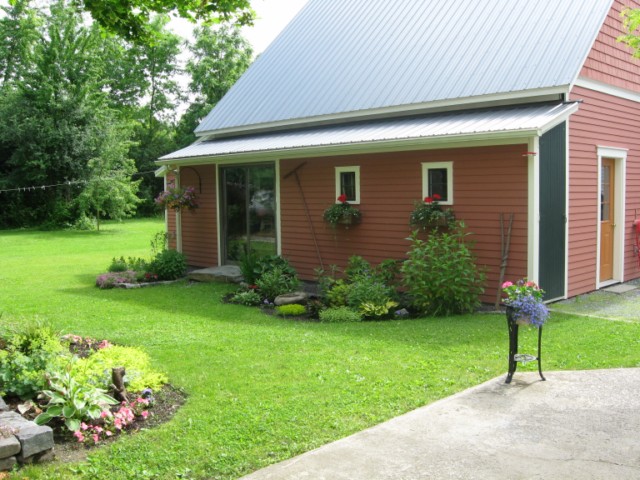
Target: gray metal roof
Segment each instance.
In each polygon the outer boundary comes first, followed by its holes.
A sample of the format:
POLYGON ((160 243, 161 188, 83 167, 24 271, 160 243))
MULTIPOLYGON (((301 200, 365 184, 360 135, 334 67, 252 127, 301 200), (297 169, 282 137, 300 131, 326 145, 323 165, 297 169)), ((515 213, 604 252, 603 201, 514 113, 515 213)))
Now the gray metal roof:
POLYGON ((391 109, 480 96, 542 91, 569 85, 575 80, 614 0, 310 0, 289 25, 254 63, 196 129, 197 134, 238 130, 248 126, 299 123, 300 119, 329 118, 334 115, 391 109))
POLYGON ((260 155, 267 152, 290 153, 298 154, 303 149, 322 156, 322 150, 337 146, 369 145, 396 141, 462 138, 470 140, 481 137, 516 136, 540 135, 566 118, 578 108, 577 102, 566 104, 525 106, 484 110, 443 113, 400 119, 379 120, 327 127, 316 127, 286 132, 279 132, 200 142, 160 158, 161 164, 176 160, 244 154, 260 155))

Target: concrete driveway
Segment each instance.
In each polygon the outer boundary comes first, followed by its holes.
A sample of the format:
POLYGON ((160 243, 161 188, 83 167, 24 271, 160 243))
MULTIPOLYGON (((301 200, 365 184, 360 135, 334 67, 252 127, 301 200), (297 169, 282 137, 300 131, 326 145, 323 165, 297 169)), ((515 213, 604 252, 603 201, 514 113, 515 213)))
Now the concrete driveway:
POLYGON ((261 470, 243 478, 253 480, 292 480, 461 479, 595 479, 640 480, 640 368, 607 370, 544 372, 547 382, 542 382, 536 373, 516 373, 511 385, 504 384, 505 375, 465 391, 292 459, 261 470))

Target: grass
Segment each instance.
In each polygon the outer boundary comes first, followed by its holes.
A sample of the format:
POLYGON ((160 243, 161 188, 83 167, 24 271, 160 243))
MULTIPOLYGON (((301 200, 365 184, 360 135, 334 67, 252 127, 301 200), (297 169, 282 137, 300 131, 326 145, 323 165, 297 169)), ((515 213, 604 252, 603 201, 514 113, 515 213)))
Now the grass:
MULTIPOLYGON (((166 372, 174 385, 182 387, 190 397, 171 423, 127 437, 94 451, 84 464, 31 466, 19 471, 19 478, 89 478, 122 479, 153 478, 236 478, 259 468, 309 450, 507 372, 508 338, 505 317, 491 314, 352 324, 325 324, 295 321, 265 315, 254 309, 219 302, 230 286, 186 283, 136 290, 99 290, 94 286, 95 276, 105 270, 113 256, 149 255, 151 236, 163 228, 162 221, 139 220, 107 225, 102 233, 7 231, 0 233, 0 310, 3 322, 17 322, 36 317, 51 322, 59 331, 109 339, 120 344, 141 346, 152 356, 155 366, 166 372)), ((543 334, 543 370, 640 367, 640 324, 554 314, 543 334)), ((535 349, 535 330, 524 329, 520 341, 529 349, 535 349)), ((518 370, 536 370, 533 363, 518 370)))

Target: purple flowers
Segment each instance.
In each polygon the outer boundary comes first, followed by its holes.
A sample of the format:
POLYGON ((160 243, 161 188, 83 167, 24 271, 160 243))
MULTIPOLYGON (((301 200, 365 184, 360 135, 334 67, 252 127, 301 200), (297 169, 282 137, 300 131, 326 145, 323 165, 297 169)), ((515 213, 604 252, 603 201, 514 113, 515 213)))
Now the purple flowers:
POLYGON ((136 272, 130 270, 123 272, 113 272, 107 273, 100 275, 96 278, 96 284, 99 288, 104 289, 114 288, 117 284, 130 283, 136 283, 136 272))
POLYGON ((163 207, 178 210, 185 208, 192 210, 198 207, 196 199, 195 189, 192 187, 181 188, 175 187, 175 183, 170 183, 165 191, 161 192, 155 200, 155 203, 163 207))
POLYGON ((544 291, 534 282, 522 279, 514 284, 508 280, 502 284, 502 291, 508 295, 504 301, 505 305, 512 307, 514 310, 514 320, 525 320, 530 324, 539 327, 543 325, 547 320, 549 316, 549 310, 543 302, 543 297, 544 291))

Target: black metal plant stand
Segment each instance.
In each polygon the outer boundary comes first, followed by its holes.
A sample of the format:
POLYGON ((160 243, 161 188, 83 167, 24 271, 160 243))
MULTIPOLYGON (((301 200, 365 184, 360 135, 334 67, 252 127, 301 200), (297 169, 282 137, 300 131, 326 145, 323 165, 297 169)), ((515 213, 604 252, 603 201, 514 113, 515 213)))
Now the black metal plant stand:
POLYGON ((507 377, 505 383, 509 384, 516 370, 518 362, 526 363, 532 361, 538 361, 538 371, 542 381, 547 381, 546 380, 542 373, 541 364, 541 348, 542 326, 538 326, 538 346, 537 357, 529 354, 522 354, 518 353, 518 336, 519 326, 516 322, 515 317, 515 310, 511 307, 507 307, 507 322, 509 333, 509 368, 507 377))

